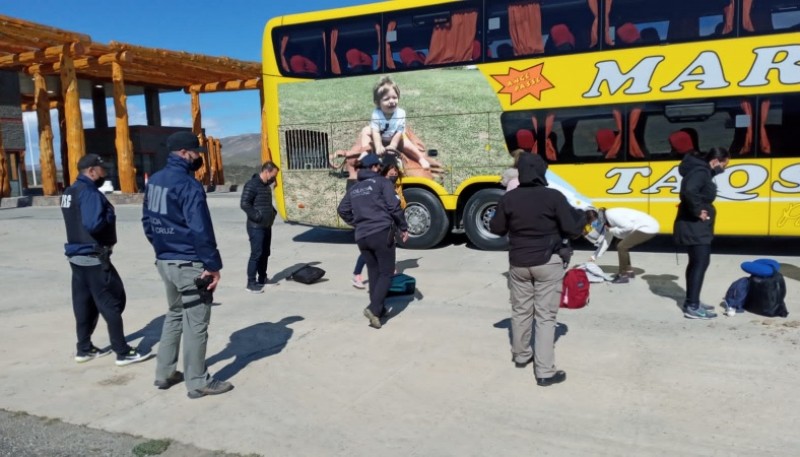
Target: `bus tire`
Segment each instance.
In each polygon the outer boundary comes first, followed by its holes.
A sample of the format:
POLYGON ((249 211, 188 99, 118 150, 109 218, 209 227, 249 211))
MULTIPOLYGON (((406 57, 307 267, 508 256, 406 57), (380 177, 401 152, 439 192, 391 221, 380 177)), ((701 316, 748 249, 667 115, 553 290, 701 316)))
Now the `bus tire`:
POLYGON ((449 224, 448 216, 437 196, 426 190, 417 188, 410 188, 403 191, 407 204, 405 211, 405 216, 408 224, 409 238, 403 247, 411 249, 427 249, 438 245, 445 237, 449 224))
POLYGON ((499 236, 490 232, 489 227, 489 223, 493 217, 498 203, 505 192, 501 189, 490 188, 478 191, 468 200, 465 207, 463 223, 467 237, 474 246, 482 250, 505 250, 508 246, 508 240, 506 236, 499 236))

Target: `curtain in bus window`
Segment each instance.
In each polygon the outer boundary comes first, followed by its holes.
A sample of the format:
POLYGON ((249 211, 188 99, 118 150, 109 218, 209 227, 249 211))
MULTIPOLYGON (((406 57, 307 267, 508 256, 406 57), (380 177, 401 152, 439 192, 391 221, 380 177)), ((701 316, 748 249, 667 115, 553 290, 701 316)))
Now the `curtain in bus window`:
POLYGON ((557 161, 557 150, 555 145, 551 136, 555 118, 555 113, 551 113, 547 115, 545 123, 545 134, 546 138, 545 145, 545 155, 548 161, 557 161))
POLYGON ((376 53, 377 57, 377 65, 376 67, 378 71, 382 68, 381 37, 381 33, 380 24, 375 24, 375 28, 377 36, 377 49, 376 53))
POLYGON ((544 52, 544 47, 541 29, 541 8, 539 2, 519 2, 509 4, 508 9, 509 26, 514 52, 516 56, 536 54, 544 52))
MULTIPOLYGON (((753 140, 753 136, 752 121, 750 121, 747 126, 745 138, 744 143, 740 151, 740 155, 743 155, 751 153, 752 144, 753 140)), ((751 103, 746 100, 741 102, 740 106, 747 117, 752 120, 753 111, 751 103)))
POLYGON ((623 124, 622 119, 622 115, 620 110, 615 109, 611 111, 616 125, 616 134, 614 137, 613 142, 605 155, 605 159, 615 159, 620 151, 622 143, 622 130, 623 124))
POLYGON ((338 35, 339 33, 338 28, 333 28, 330 33, 330 52, 331 70, 333 74, 340 75, 341 71, 339 60, 336 54, 336 48, 338 40, 338 35))
POLYGON ((280 50, 281 57, 281 63, 283 68, 286 73, 290 72, 290 67, 285 55, 286 49, 289 41, 289 37, 290 36, 286 35, 281 38, 281 52, 280 50))
POLYGON ((426 65, 435 64, 463 62, 472 60, 473 44, 477 31, 477 11, 472 10, 451 13, 449 24, 442 26, 435 26, 431 38, 428 56, 425 61, 426 65))
POLYGON ((755 31, 751 15, 752 5, 752 0, 742 0, 742 25, 743 29, 749 32, 755 31))
POLYGON ((762 100, 760 110, 760 151, 766 154, 771 154, 771 146, 766 128, 767 116, 769 111, 770 105, 770 100, 762 100))
POLYGON ((327 59, 323 56, 325 56, 325 50, 327 47, 327 40, 326 35, 324 29, 321 33, 322 37, 323 46, 321 55, 322 54, 324 62, 324 69, 327 73, 328 68, 327 65, 327 59))
POLYGON ((731 0, 729 5, 725 6, 723 10, 724 25, 723 27, 722 34, 725 35, 730 33, 733 31, 734 23, 734 13, 735 9, 734 0, 731 0))
POLYGON ((642 110, 641 108, 633 108, 630 113, 629 120, 629 156, 636 158, 644 158, 644 153, 639 144, 634 132, 638 124, 642 110))
MULTIPOLYGON (((590 47, 596 46, 598 42, 599 12, 598 0, 587 0, 588 6, 594 17, 591 28, 590 39, 590 47)), ((610 12, 612 4, 612 0, 607 0, 605 4, 605 12, 604 10, 605 19, 604 36, 605 44, 609 45, 613 45, 609 28, 610 12)))
MULTIPOLYGON (((393 70, 397 68, 396 67, 394 61, 393 54, 390 41, 386 39, 385 49, 386 59, 386 65, 387 69, 393 70)), ((386 34, 388 34, 395 31, 397 26, 396 21, 390 21, 387 26, 386 34)))

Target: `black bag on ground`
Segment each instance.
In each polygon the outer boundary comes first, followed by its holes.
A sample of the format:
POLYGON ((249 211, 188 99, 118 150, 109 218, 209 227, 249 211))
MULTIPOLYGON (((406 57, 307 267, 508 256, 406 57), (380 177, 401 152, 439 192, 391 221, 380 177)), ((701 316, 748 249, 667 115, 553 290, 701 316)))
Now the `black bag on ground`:
POLYGON ((788 312, 785 304, 786 288, 784 277, 779 272, 775 272, 773 275, 764 277, 753 275, 749 278, 749 285, 747 295, 745 300, 744 309, 750 312, 767 317, 788 317, 788 312))
POLYGON ((293 273, 290 278, 295 281, 305 284, 311 284, 319 280, 325 275, 325 271, 321 268, 310 265, 305 265, 293 273))
POLYGON ((415 292, 415 287, 416 283, 415 278, 405 274, 397 274, 392 276, 389 290, 387 294, 388 296, 407 295, 413 295, 415 292))

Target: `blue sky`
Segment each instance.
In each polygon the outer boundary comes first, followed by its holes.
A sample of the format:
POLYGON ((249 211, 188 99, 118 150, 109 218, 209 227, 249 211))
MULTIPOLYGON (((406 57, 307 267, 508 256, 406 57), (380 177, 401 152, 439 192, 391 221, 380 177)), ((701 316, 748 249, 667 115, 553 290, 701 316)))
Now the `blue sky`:
MULTIPOLYGON (((1 2, 0 14, 90 35, 93 41, 104 43, 115 41, 145 46, 260 62, 262 33, 266 22, 272 17, 286 14, 367 3, 372 0, 230 0, 223 2, 203 0, 171 0, 167 1, 145 0, 121 0, 111 2, 107 0, 15 0, 1 2)), ((260 105, 258 91, 245 91, 201 95, 202 116, 207 135, 220 138, 247 133, 258 133, 260 105)), ((180 92, 161 96, 162 122, 166 125, 191 126, 189 95, 180 92)), ((143 97, 128 97, 130 125, 145 125, 143 97)), ((38 149, 34 112, 25 115, 26 130, 30 128, 30 152, 38 164, 38 149)), ((93 125, 91 103, 88 99, 82 105, 87 129, 93 125)), ((109 98, 109 112, 113 117, 113 105, 109 98)))

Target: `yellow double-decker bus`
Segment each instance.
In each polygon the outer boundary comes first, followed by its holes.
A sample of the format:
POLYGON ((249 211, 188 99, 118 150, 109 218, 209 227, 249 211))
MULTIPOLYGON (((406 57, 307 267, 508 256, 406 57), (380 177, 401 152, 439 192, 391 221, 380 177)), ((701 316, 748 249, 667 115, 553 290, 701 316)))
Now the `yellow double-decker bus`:
POLYGON ((343 152, 358 152, 360 131, 369 124, 373 103, 372 88, 381 77, 390 76, 400 87, 399 106, 405 110, 408 139, 424 154, 431 167, 420 167, 421 160, 402 154, 406 175, 403 181, 412 248, 429 248, 441 242, 448 232, 465 232, 472 244, 482 249, 502 248, 506 241, 489 233, 487 225, 504 190, 500 174, 513 163, 508 152, 520 149, 541 155, 549 162, 548 180, 576 206, 629 207, 647 212, 658 219, 665 234, 671 231, 679 193, 678 163, 684 154, 720 146, 730 149, 733 163, 717 179, 718 234, 787 236, 800 234, 800 1, 796 0, 550 0, 546 1, 492 0, 407 0, 378 3, 274 18, 266 26, 263 43, 263 80, 269 149, 283 170, 276 191, 280 213, 286 220, 315 226, 344 227, 335 210, 346 190, 347 174, 339 165, 343 152))

